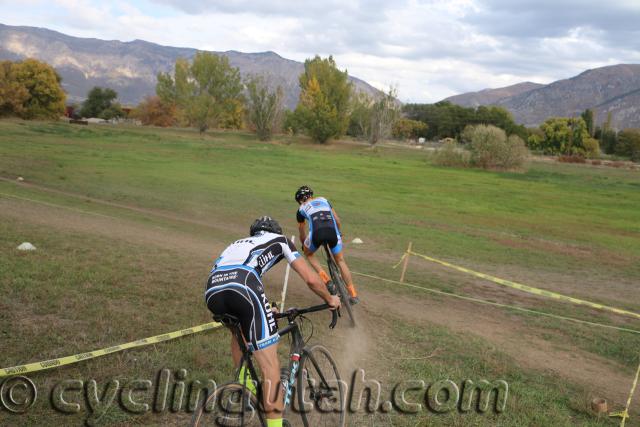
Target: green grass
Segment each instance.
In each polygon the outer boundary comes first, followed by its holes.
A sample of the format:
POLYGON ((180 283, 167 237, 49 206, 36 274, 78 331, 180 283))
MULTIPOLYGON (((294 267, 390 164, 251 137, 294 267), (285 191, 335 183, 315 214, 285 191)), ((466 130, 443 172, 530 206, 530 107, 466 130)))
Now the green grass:
POLYGON ((411 238, 417 249, 442 256, 493 264, 522 266, 535 265, 550 271, 573 271, 596 270, 621 278, 637 278, 640 274, 639 213, 640 177, 637 171, 608 170, 568 165, 550 165, 535 163, 525 174, 446 169, 429 166, 426 154, 414 151, 314 146, 306 144, 258 144, 251 135, 239 133, 213 133, 200 138, 195 133, 132 128, 74 127, 64 124, 45 124, 2 122, 0 126, 0 174, 11 177, 23 174, 29 181, 86 195, 160 209, 202 219, 214 217, 232 218, 245 223, 258 212, 269 212, 292 225, 295 206, 291 196, 297 185, 308 182, 321 194, 327 194, 347 221, 349 235, 361 234, 373 239, 381 249, 400 251, 411 238), (556 245, 572 245, 584 250, 583 256, 577 258, 556 245), (516 241, 512 247, 505 247, 504 239, 516 241), (532 244, 528 239, 544 239, 540 244, 532 244))
MULTIPOLYGON (((319 146, 295 137, 262 144, 246 133, 214 132, 201 137, 195 131, 77 125, 0 120, 0 177, 14 179, 21 175, 28 182, 79 196, 57 194, 0 181, 0 192, 106 216, 203 242, 215 241, 218 246, 239 236, 254 217, 268 213, 282 222, 288 235, 295 232, 293 192, 305 183, 330 199, 343 219, 348 240, 358 235, 367 243, 360 249, 348 247, 350 264, 356 270, 387 277, 398 277, 391 268, 411 240, 415 250, 495 275, 583 298, 640 312, 640 176, 638 171, 536 162, 525 173, 505 173, 432 167, 428 154, 421 151, 342 144, 319 146), (85 196, 145 209, 147 213, 88 201, 85 196)), ((0 329, 3 343, 2 366, 46 359, 116 344, 210 321, 200 295, 213 253, 194 256, 176 247, 138 244, 115 237, 50 228, 0 213, 0 329), (33 253, 19 254, 14 247, 27 239, 41 249, 33 253)), ((583 408, 587 391, 565 381, 520 368, 509 357, 482 340, 433 325, 401 324, 399 319, 385 317, 378 332, 385 336, 384 355, 399 347, 411 354, 422 354, 437 347, 447 348, 446 355, 427 361, 403 361, 388 368, 388 378, 419 379, 501 377, 512 385, 510 404, 503 415, 447 415, 409 420, 381 414, 361 419, 363 425, 415 425, 427 422, 436 425, 609 425, 614 421, 596 420, 583 408)), ((190 378, 227 380, 231 368, 226 343, 217 331, 35 375, 33 380, 45 388, 67 378, 152 378, 161 367, 190 368, 190 378)), ((600 355, 631 372, 637 366, 640 337, 514 313, 513 317, 530 326, 530 333, 558 345, 600 355)), ((412 260, 408 281, 464 295, 481 292, 462 275, 431 272, 427 262, 412 260)), ((640 325, 593 310, 551 302, 526 300, 524 305, 538 310, 637 329, 640 325)), ((42 416, 51 416, 54 424, 80 423, 83 416, 54 414, 42 398, 30 416, 8 418, 9 424, 42 422, 42 416)), ((137 417, 114 410, 101 423, 157 423, 153 415, 137 417)), ((417 298, 435 298, 414 290, 395 290, 417 298)), ((388 286, 367 281, 370 292, 385 291, 388 286)), ((508 295, 497 300, 510 304, 508 295)), ((159 419, 169 422, 171 413, 159 419)), ((318 331, 321 340, 329 336, 318 331)))

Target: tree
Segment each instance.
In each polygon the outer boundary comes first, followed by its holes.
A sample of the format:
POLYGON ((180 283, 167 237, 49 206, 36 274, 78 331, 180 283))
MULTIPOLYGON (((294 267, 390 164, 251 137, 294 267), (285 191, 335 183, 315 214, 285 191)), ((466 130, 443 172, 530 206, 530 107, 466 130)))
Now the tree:
POLYGON ((393 137, 397 139, 416 139, 425 136, 427 131, 428 126, 424 123, 420 121, 404 118, 400 118, 394 123, 392 133, 393 137))
POLYGON ((144 99, 133 112, 133 117, 139 119, 143 125, 149 125, 163 127, 173 126, 176 121, 176 109, 175 104, 165 102, 157 96, 149 96, 144 99))
POLYGON ((247 105, 248 120, 255 129, 259 139, 265 141, 270 139, 274 130, 282 119, 284 94, 282 89, 279 85, 275 90, 270 90, 264 78, 254 76, 248 80, 246 85, 248 94, 247 105))
POLYGON ((311 77, 301 95, 300 101, 296 109, 296 115, 310 136, 316 141, 320 143, 324 143, 333 137, 341 134, 341 121, 338 115, 337 108, 333 105, 331 105, 326 95, 322 92, 319 81, 314 77, 311 77))
POLYGON ((356 138, 366 138, 369 132, 369 127, 371 120, 371 109, 373 101, 369 95, 363 92, 356 92, 352 97, 349 120, 349 124, 347 130, 347 134, 356 138))
POLYGON ((449 137, 458 139, 466 126, 478 124, 493 125, 503 129, 508 135, 515 134, 526 140, 528 136, 527 130, 524 126, 516 124, 510 112, 501 107, 493 106, 481 106, 476 109, 459 106, 447 101, 443 101, 435 104, 407 104, 402 108, 406 118, 421 121, 428 125, 426 137, 430 139, 444 138, 449 137))
MULTIPOLYGON (((541 144, 544 152, 548 154, 560 154, 573 155, 586 154, 585 145, 585 140, 590 139, 585 121, 581 118, 564 118, 555 117, 546 120, 540 127, 544 135, 544 138, 541 144)), ((586 145, 592 146, 591 141, 586 145)))
POLYGON ((374 98, 365 93, 361 92, 356 93, 352 98, 351 107, 351 111, 349 119, 348 134, 357 138, 365 138, 373 145, 379 141, 388 138, 392 133, 393 126, 400 114, 400 106, 396 99, 396 90, 390 89, 388 93, 380 95, 374 98))
POLYGON ((369 142, 374 146, 378 141, 386 139, 391 135, 393 123, 397 120, 400 114, 400 107, 396 99, 397 93, 395 89, 390 89, 388 93, 382 95, 376 100, 371 107, 370 121, 368 137, 369 142))
POLYGON ((314 140, 323 143, 332 138, 336 138, 344 134, 347 128, 349 119, 349 110, 352 88, 347 72, 338 70, 335 61, 331 56, 325 59, 318 57, 305 60, 305 71, 300 75, 299 80, 301 90, 299 106, 295 113, 300 115, 300 121, 314 140))
POLYGON ((581 117, 584 121, 587 127, 587 131, 590 137, 593 137, 595 129, 594 128, 595 123, 594 116, 594 111, 590 109, 586 109, 581 115, 581 117))
POLYGON ((231 66, 227 57, 205 52, 198 52, 190 63, 182 59, 177 59, 173 77, 168 73, 159 73, 156 94, 165 102, 175 104, 179 112, 179 116, 186 125, 197 127, 202 134, 209 128, 221 125, 240 126, 241 124, 243 98, 242 94, 243 88, 239 70, 231 66))
POLYGON ((612 129, 611 123, 612 121, 612 116, 610 111, 607 116, 607 120, 603 124, 603 126, 600 132, 599 137, 600 145, 607 154, 615 154, 618 141, 618 135, 616 131, 612 129))
POLYGON ((640 129, 623 129, 618 135, 618 143, 616 147, 616 154, 622 156, 628 156, 632 161, 636 162, 640 161, 640 129))
POLYGON ((23 61, 11 63, 7 61, 0 63, 0 114, 15 114, 25 119, 42 118, 57 118, 64 113, 66 96, 61 87, 61 78, 49 64, 32 59, 27 59, 23 61))
POLYGON ((107 120, 110 120, 117 117, 121 117, 124 115, 119 104, 115 101, 118 95, 117 92, 109 88, 102 88, 96 86, 89 91, 87 98, 83 103, 80 112, 81 116, 86 118, 97 117, 107 120))
POLYGON ((25 108, 25 104, 30 95, 26 87, 17 81, 14 64, 10 61, 2 61, 0 64, 0 116, 14 115, 18 115, 22 114, 25 108))

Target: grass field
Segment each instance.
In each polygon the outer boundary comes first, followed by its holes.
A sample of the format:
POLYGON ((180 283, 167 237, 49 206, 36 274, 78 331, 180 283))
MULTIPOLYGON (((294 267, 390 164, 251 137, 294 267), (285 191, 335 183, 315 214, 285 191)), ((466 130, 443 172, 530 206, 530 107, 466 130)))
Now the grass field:
MULTIPOLYGON (((414 250, 489 274, 640 313, 640 175, 639 171, 535 161, 525 173, 505 173, 432 167, 428 154, 420 150, 341 143, 319 146, 300 138, 285 138, 262 144, 246 133, 209 133, 202 137, 193 131, 98 126, 76 127, 63 123, 0 121, 0 179, 0 233, 0 329, 2 336, 1 367, 79 353, 210 321, 202 299, 203 284, 212 261, 227 243, 245 235, 252 219, 266 213, 280 220, 289 235, 295 232, 293 191, 305 183, 331 200, 345 223, 346 241, 359 236, 366 244, 346 246, 347 259, 355 271, 397 279, 393 266, 411 240, 414 250), (40 248, 35 253, 19 253, 14 247, 26 240, 40 248)), ((314 341, 327 342, 347 372, 358 366, 385 384, 416 379, 426 380, 505 379, 511 387, 504 414, 360 414, 352 416, 348 425, 615 425, 616 420, 592 415, 587 408, 592 397, 606 397, 613 408, 622 407, 640 357, 640 336, 451 299, 360 277, 357 282, 363 293, 360 330, 327 332, 323 316, 314 317, 314 341)), ((111 379, 153 378, 161 368, 188 369, 190 378, 229 380, 228 338, 220 331, 214 331, 30 376, 40 389, 49 390, 63 379, 96 379, 100 385, 111 379)), ((407 279, 411 283, 453 293, 611 325, 640 330, 639 321, 512 291, 412 258, 407 279)), ((56 414, 44 394, 25 416, 0 411, 0 424, 80 424, 88 414, 56 414)), ((189 415, 177 413, 135 415, 114 407, 98 420, 99 425, 142 423, 184 425, 189 415)), ((289 297, 291 305, 315 302, 296 279, 289 297)), ((283 269, 280 265, 265 282, 274 300, 280 292, 283 269)), ((640 419, 636 400, 633 421, 640 419)))

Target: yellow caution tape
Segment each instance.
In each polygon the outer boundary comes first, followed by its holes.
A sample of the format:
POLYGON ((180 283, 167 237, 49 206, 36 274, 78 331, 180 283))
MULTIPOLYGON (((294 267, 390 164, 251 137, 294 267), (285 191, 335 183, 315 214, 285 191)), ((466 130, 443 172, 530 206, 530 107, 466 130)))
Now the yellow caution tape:
POLYGON ((520 311, 525 313, 543 316, 583 324, 621 331, 640 335, 640 330, 626 328, 578 319, 530 309, 522 307, 485 300, 477 298, 461 295, 417 285, 398 281, 358 272, 352 270, 352 274, 391 283, 402 286, 409 287, 444 296, 456 298, 471 302, 484 304, 513 310, 520 311))
POLYGON ((621 417, 622 419, 619 427, 625 427, 626 419, 629 418, 629 410, 634 393, 637 386, 640 375, 640 364, 639 364, 628 398, 626 404, 625 409, 622 411, 610 414, 611 417, 621 417))
POLYGON ((640 314, 626 310, 605 305, 584 300, 541 289, 511 281, 498 278, 493 276, 478 272, 437 259, 408 250, 405 254, 413 255, 438 264, 487 280, 503 286, 540 296, 542 296, 558 300, 570 302, 576 304, 607 311, 613 312, 617 314, 634 317, 640 320, 640 314))
POLYGON ((177 331, 141 339, 131 342, 110 347, 93 351, 44 361, 4 368, 0 369, 0 378, 18 374, 28 373, 50 369, 72 364, 122 351, 133 348, 145 346, 171 340, 185 336, 217 328, 223 325, 215 322, 208 323, 177 331))

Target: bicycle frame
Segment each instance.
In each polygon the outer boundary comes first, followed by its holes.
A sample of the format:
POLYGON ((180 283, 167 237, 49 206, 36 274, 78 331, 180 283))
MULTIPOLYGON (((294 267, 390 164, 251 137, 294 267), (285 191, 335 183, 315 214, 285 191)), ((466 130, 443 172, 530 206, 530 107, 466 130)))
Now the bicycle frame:
MULTIPOLYGON (((291 403, 291 394, 298 372, 301 355, 304 350, 305 342, 296 319, 299 315, 323 310, 329 307, 325 304, 323 304, 302 310, 293 309, 287 312, 274 314, 276 319, 287 318, 289 323, 282 330, 278 331, 280 338, 291 333, 292 340, 289 355, 289 377, 287 381, 283 386, 284 401, 283 416, 287 411, 287 409, 291 403)), ((264 409, 262 406, 264 401, 263 398, 262 384, 253 364, 252 353, 249 349, 244 340, 239 325, 233 323, 230 327, 234 336, 240 347, 242 354, 240 364, 236 372, 236 378, 238 378, 242 367, 246 366, 244 382, 242 381, 243 387, 246 391, 247 370, 255 382, 257 391, 256 396, 259 404, 260 420, 264 427, 266 424, 263 417, 264 409)), ((337 313, 333 311, 333 318, 330 327, 333 328, 337 321, 337 313)), ((247 406, 247 394, 243 391, 243 400, 242 404, 243 408, 247 406)), ((244 410, 241 416, 244 417, 244 410)))

